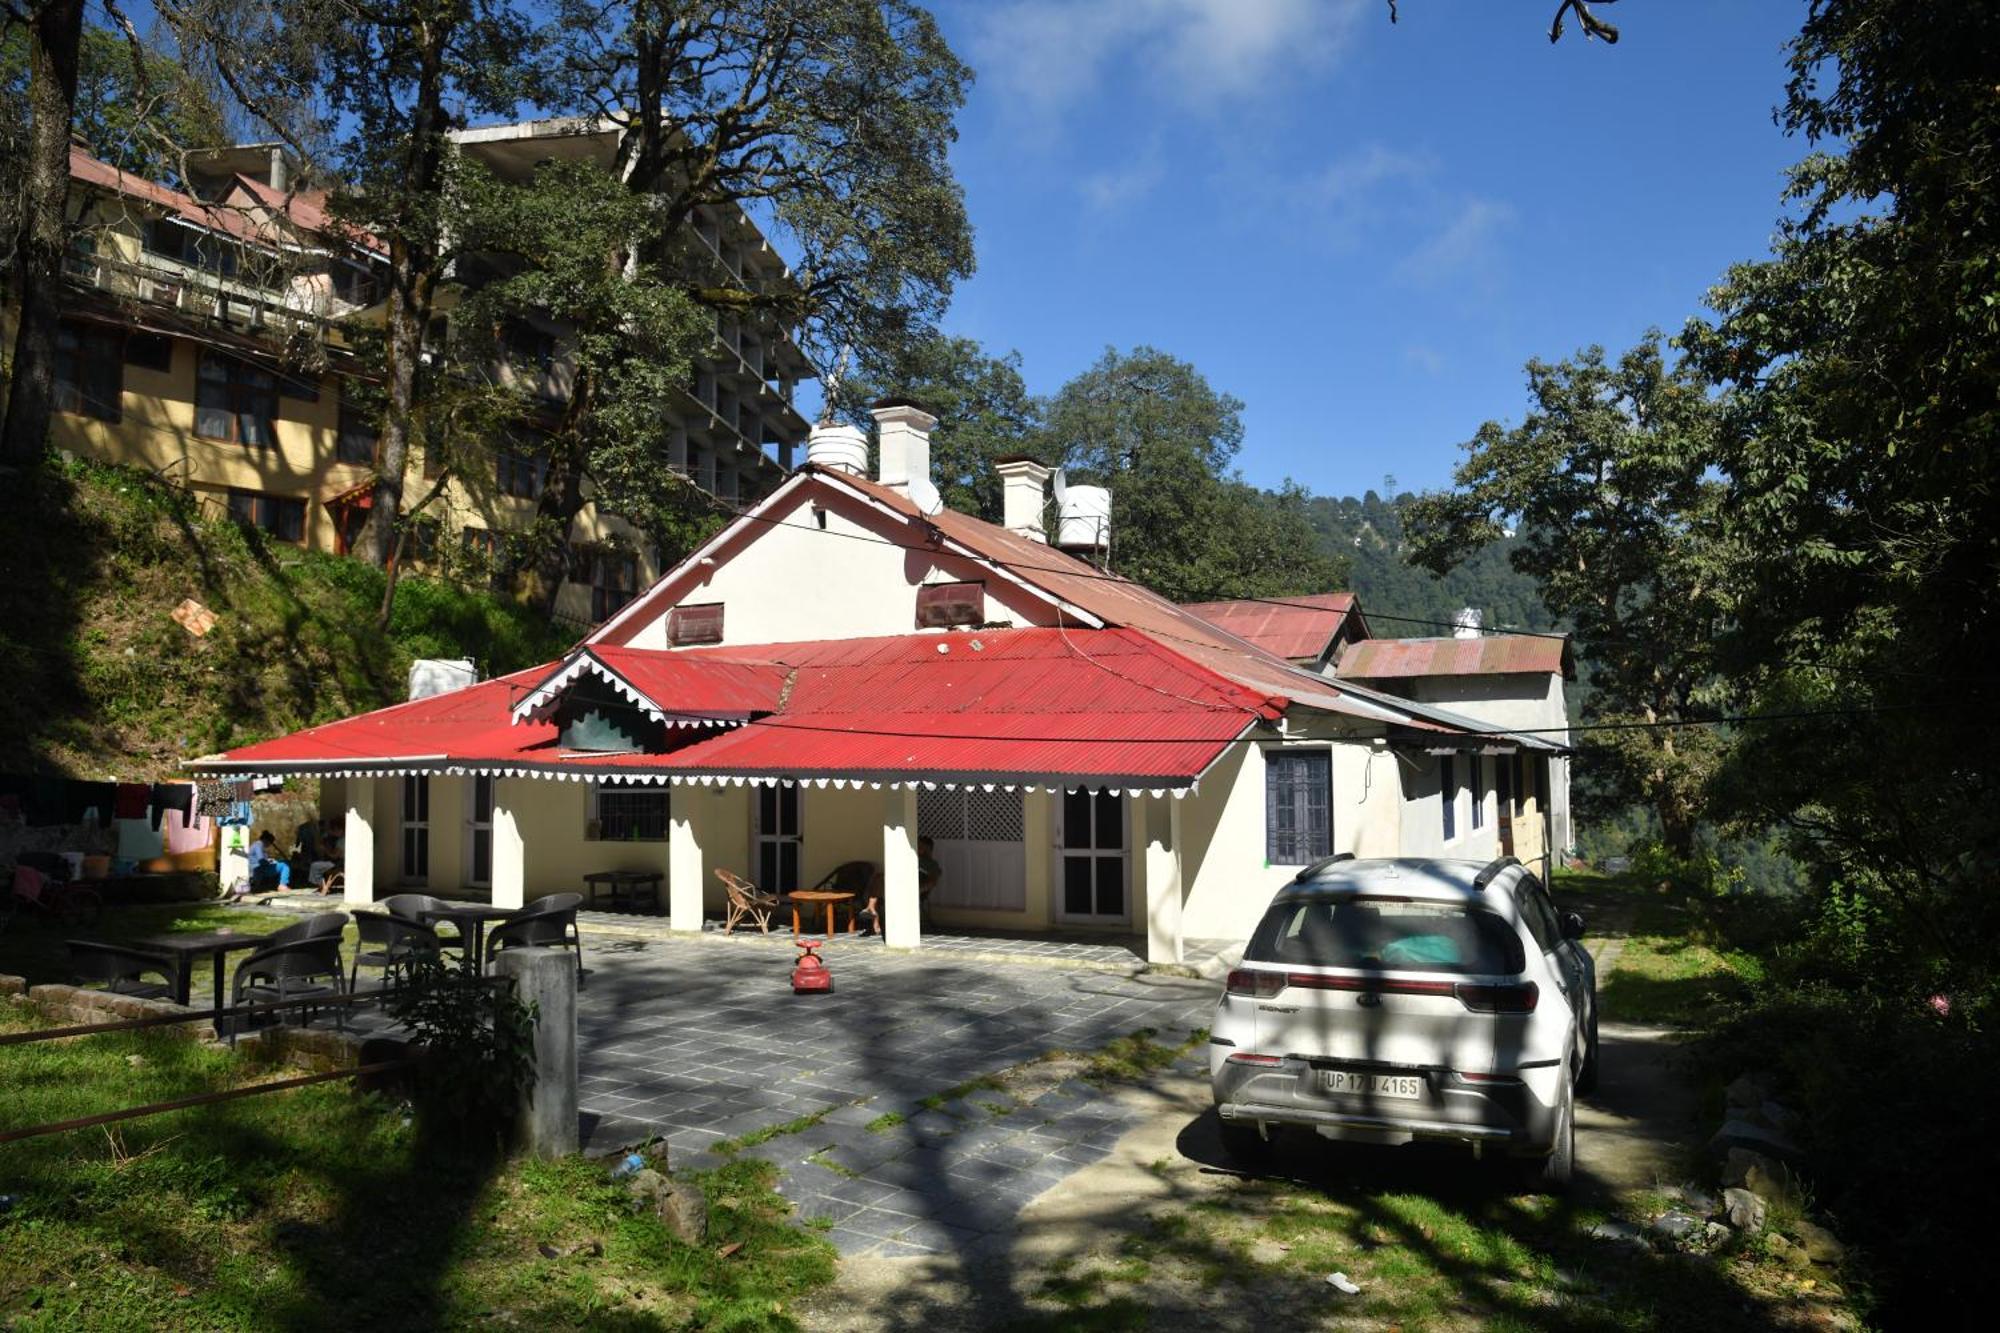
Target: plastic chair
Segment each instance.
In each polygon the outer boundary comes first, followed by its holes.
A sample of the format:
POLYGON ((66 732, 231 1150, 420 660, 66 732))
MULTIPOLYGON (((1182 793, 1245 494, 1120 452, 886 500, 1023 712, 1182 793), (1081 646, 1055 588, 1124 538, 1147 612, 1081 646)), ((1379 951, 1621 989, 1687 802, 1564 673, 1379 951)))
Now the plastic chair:
MULTIPOLYGON (((267 944, 241 961, 234 972, 231 1003, 238 1007, 248 1001, 277 1002, 325 996, 336 998, 346 995, 346 977, 342 967, 339 932, 347 922, 345 913, 333 913, 340 923, 332 934, 322 928, 316 935, 267 944)), ((335 1006, 336 1027, 345 1030, 345 1015, 341 1006, 335 1006)), ((312 1022, 313 1008, 304 1009, 304 1023, 312 1022)), ((300 925, 314 924, 324 918, 300 925)))
POLYGON ((173 996, 177 965, 166 956, 111 943, 68 939, 66 943, 74 984, 88 986, 101 983, 108 992, 145 998, 167 998, 173 996), (143 978, 151 972, 162 977, 161 983, 148 983, 143 978))
POLYGON ((586 984, 587 971, 583 965, 576 914, 583 901, 581 893, 562 893, 543 897, 525 905, 494 926, 487 934, 485 945, 485 963, 489 968, 496 953, 508 947, 555 947, 572 949, 576 959, 579 990, 586 984))
MULTIPOLYGON (((448 908, 452 904, 435 896, 417 893, 402 893, 380 900, 378 906, 391 914, 406 920, 430 925, 434 931, 438 929, 438 923, 421 921, 423 913, 448 908)), ((449 934, 440 933, 438 937, 441 949, 458 949, 462 955, 468 946, 462 932, 455 931, 449 934)))
POLYGON ((866 894, 874 881, 877 872, 874 863, 863 860, 841 863, 812 887, 816 890, 829 890, 853 893, 858 896, 866 894))
POLYGON ((381 969, 383 989, 393 989, 401 983, 410 962, 420 954, 440 952, 438 933, 429 925, 404 919, 389 913, 357 912, 353 917, 359 934, 358 945, 348 973, 348 993, 356 994, 359 968, 365 966, 381 969))

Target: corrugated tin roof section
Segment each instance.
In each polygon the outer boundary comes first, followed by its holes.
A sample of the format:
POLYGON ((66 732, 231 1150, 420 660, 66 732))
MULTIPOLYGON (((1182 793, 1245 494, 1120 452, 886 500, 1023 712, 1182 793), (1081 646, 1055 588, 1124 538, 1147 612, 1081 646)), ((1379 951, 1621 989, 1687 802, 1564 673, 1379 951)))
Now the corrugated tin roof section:
POLYGON ((1291 661, 1317 661, 1323 657, 1355 606, 1353 593, 1340 592, 1284 598, 1281 604, 1272 601, 1230 600, 1182 604, 1183 608, 1242 640, 1291 661))
POLYGON ((331 215, 329 192, 314 189, 280 190, 251 176, 239 174, 234 179, 267 207, 282 214, 303 231, 317 235, 331 235, 383 258, 388 256, 387 243, 373 234, 340 222, 331 215))
POLYGON ((1505 674, 1561 674, 1567 679, 1575 679, 1574 655, 1567 637, 1495 634, 1471 638, 1442 637, 1407 639, 1371 639, 1356 644, 1346 652, 1336 671, 1341 680, 1395 679, 1412 677, 1505 674))
POLYGON ((782 710, 720 735, 702 736, 664 754, 579 755, 560 752, 554 727, 544 722, 511 723, 513 704, 561 668, 556 664, 230 752, 202 768, 269 765, 470 767, 765 776, 1060 782, 1079 779, 1106 785, 1185 786, 1260 717, 1277 717, 1278 706, 1131 630, 1017 630, 670 652, 614 650, 621 673, 651 682, 664 709, 687 701, 666 691, 667 670, 684 680, 712 669, 723 679, 739 683, 746 669, 763 685, 779 670, 792 681, 782 710))
POLYGON ((587 650, 663 710, 691 715, 742 716, 776 711, 783 699, 787 670, 766 660, 724 660, 657 651, 599 647, 587 650))

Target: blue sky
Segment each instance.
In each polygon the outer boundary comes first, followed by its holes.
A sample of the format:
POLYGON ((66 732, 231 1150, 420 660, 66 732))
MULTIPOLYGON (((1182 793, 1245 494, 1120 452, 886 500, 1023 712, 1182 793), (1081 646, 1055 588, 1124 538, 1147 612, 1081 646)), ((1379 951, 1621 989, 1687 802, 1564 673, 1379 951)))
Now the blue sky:
POLYGON ((1392 473, 1406 489, 1441 486, 1480 421, 1518 419, 1525 405, 1522 363, 1596 342, 1622 348, 1651 325, 1677 330, 1730 262, 1768 251, 1785 167, 1804 152, 1771 121, 1784 81, 1782 46, 1804 14, 1796 0, 1631 0, 1599 11, 1624 30, 1620 45, 1545 38, 1555 0, 1404 0, 1396 27, 1376 0, 938 0, 948 40, 979 71, 953 159, 978 233, 979 274, 958 292, 946 327, 996 350, 1019 349, 1032 389, 1051 393, 1110 346, 1154 345, 1190 361, 1245 404, 1244 475, 1265 486, 1291 476, 1322 494, 1358 494, 1392 473))

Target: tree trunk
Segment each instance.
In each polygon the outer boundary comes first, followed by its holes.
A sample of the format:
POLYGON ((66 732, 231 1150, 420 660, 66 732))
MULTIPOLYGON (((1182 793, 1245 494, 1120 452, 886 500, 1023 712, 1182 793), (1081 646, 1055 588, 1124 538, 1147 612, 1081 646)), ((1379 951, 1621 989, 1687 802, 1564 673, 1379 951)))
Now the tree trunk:
POLYGON ((17 249, 15 281, 19 318, 4 428, 0 433, 0 461, 32 464, 45 450, 52 410, 61 270, 66 244, 69 148, 77 86, 83 0, 47 0, 33 11, 28 25, 30 130, 17 249))
POLYGON ((1655 800, 1655 812, 1661 826, 1663 847, 1678 861, 1691 861, 1698 853, 1698 818, 1685 802, 1672 795, 1663 795, 1655 800))
POLYGON ((537 503, 537 527, 557 535, 557 539, 547 543, 537 555, 532 570, 532 584, 528 596, 545 615, 554 616, 561 588, 568 571, 569 549, 568 539, 574 520, 583 507, 582 483, 584 470, 580 447, 573 447, 561 454, 552 454, 547 482, 537 503))
MULTIPOLYGON (((387 323, 386 406, 371 511, 356 546, 361 557, 386 570, 392 555, 401 517, 403 486, 417 401, 417 384, 423 341, 432 311, 441 251, 429 208, 442 188, 446 150, 443 134, 443 52, 447 30, 430 30, 423 33, 422 64, 412 109, 400 219, 391 239, 387 323)), ((385 601, 382 618, 386 625, 391 606, 385 601)))

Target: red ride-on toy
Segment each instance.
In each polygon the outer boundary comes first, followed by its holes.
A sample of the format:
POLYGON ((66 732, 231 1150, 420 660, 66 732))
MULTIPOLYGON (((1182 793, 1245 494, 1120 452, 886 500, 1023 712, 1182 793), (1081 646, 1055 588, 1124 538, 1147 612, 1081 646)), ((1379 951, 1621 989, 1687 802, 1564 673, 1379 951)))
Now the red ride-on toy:
POLYGON ((818 940, 797 940, 796 947, 801 951, 799 959, 792 973, 792 986, 796 994, 831 992, 833 985, 832 975, 817 952, 824 942, 818 940))

